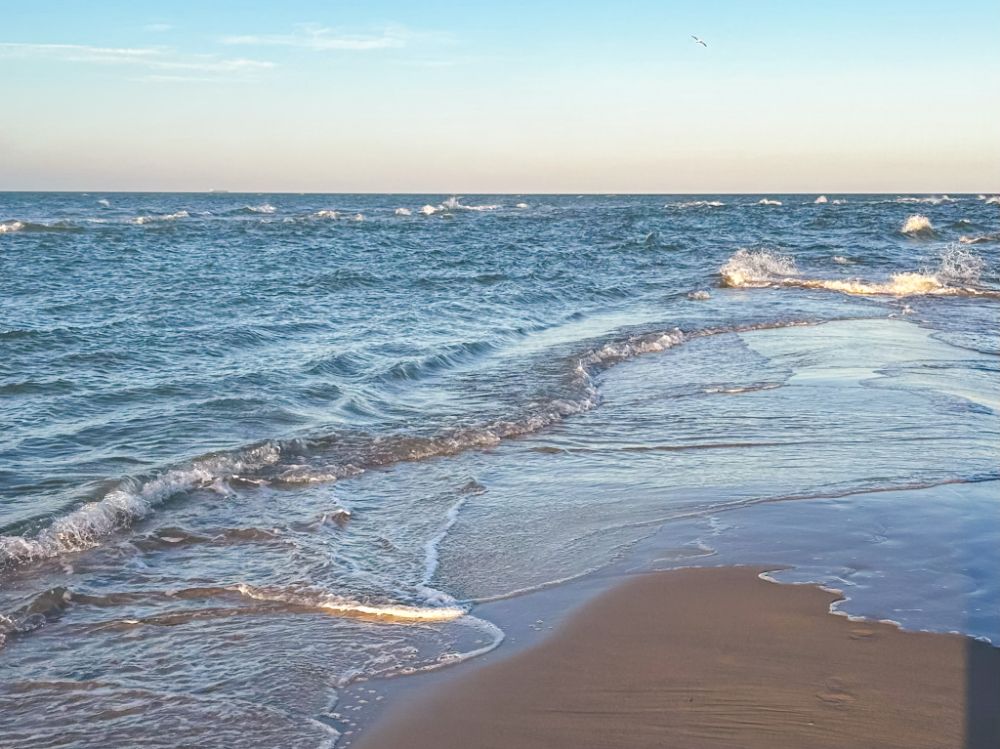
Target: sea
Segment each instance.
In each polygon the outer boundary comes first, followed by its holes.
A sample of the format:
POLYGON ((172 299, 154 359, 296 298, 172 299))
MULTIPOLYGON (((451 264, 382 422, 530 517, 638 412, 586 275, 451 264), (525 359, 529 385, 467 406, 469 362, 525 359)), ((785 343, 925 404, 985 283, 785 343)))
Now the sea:
POLYGON ((363 683, 361 703, 382 698, 378 685, 453 666, 501 647, 506 632, 481 611, 486 604, 566 584, 628 560, 649 569, 728 564, 771 564, 781 582, 814 582, 843 592, 838 613, 896 622, 907 630, 956 631, 1000 645, 1000 202, 993 195, 365 195, 0 192, 0 747, 345 747, 355 738, 342 696, 363 683))

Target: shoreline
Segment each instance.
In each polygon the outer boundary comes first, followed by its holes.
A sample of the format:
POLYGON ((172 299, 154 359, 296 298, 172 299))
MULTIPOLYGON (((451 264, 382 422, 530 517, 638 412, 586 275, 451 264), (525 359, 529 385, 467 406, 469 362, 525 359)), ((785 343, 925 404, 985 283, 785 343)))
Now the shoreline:
MULTIPOLYGON (((589 601, 562 610, 553 631, 531 641, 504 646, 472 666, 411 685, 357 737, 360 749, 400 746, 555 747, 840 747, 844 746, 993 748, 1000 743, 1000 649, 964 635, 905 631, 892 624, 844 616, 833 609, 841 595, 815 585, 778 583, 765 576, 776 567, 694 567, 633 575, 621 580, 591 580, 589 601)), ((345 736, 337 746, 351 745, 353 736, 345 736)))

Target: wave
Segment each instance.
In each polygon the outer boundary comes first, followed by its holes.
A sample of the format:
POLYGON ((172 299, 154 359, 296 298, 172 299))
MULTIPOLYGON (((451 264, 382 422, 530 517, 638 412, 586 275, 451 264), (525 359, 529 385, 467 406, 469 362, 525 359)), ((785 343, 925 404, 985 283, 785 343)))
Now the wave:
POLYGON ((342 615, 382 621, 434 622, 454 621, 465 616, 467 612, 464 608, 456 606, 416 606, 394 603, 375 603, 358 601, 313 588, 284 589, 276 588, 265 588, 239 583, 229 589, 253 600, 285 603, 290 605, 329 611, 342 615))
POLYGON ((986 204, 995 204, 1000 205, 1000 196, 979 196, 986 204))
POLYGON ((408 216, 412 215, 412 211, 407 208, 401 207, 394 210, 394 215, 401 216, 408 216))
POLYGON ((957 202, 957 199, 951 197, 945 194, 938 197, 933 196, 925 197, 897 197, 894 202, 904 204, 919 204, 940 205, 944 203, 957 202))
POLYGON ((1000 242, 1000 233, 991 234, 978 236, 973 236, 961 235, 958 241, 962 244, 971 245, 1000 242))
POLYGON ((172 496, 199 488, 213 487, 221 479, 276 463, 281 455, 280 447, 272 443, 266 443, 232 455, 206 456, 185 466, 169 470, 159 476, 146 480, 130 479, 98 500, 87 503, 58 519, 33 538, 21 536, 0 536, 0 566, 54 557, 67 552, 80 551, 96 546, 106 537, 148 515, 153 508, 172 496))
POLYGON ((698 208, 724 207, 725 203, 715 200, 711 201, 705 200, 695 200, 693 201, 686 201, 678 203, 669 203, 664 206, 667 208, 685 209, 698 208))
POLYGON ((934 230, 932 223, 927 217, 921 214, 913 214, 906 219, 900 230, 901 233, 912 236, 933 234, 934 230))
POLYGON ((722 385, 706 387, 702 390, 706 394, 740 394, 775 389, 782 387, 783 383, 777 382, 763 382, 745 386, 726 386, 722 385))
POLYGON ((849 202, 845 199, 834 199, 832 202, 833 205, 843 205, 849 202))
POLYGON ((705 290, 697 290, 689 293, 687 296, 688 299, 696 301, 702 301, 710 299, 710 293, 705 290))
POLYGON ((110 207, 111 203, 108 199, 101 199, 97 201, 97 203, 105 208, 110 207))
POLYGON ((76 232, 83 231, 83 227, 81 227, 68 221, 58 221, 50 223, 44 223, 16 220, 9 220, 0 223, 0 234, 10 234, 20 232, 30 233, 37 232, 76 232))
POLYGON ((903 272, 892 275, 887 282, 874 282, 857 279, 819 279, 801 277, 792 258, 765 250, 738 250, 720 270, 722 286, 735 288, 792 287, 810 289, 823 289, 855 295, 884 295, 897 297, 919 295, 985 296, 1000 298, 1000 292, 975 288, 985 264, 982 259, 961 248, 951 248, 942 256, 939 268, 933 271, 903 272))
POLYGON ((568 359, 568 377, 559 393, 535 402, 513 416, 471 425, 449 428, 433 434, 392 433, 381 435, 335 433, 329 436, 264 442, 241 450, 206 456, 147 478, 129 478, 101 498, 85 504, 59 518, 33 536, 0 536, 0 568, 46 559, 99 546, 108 536, 129 528, 171 497, 200 489, 229 494, 231 485, 251 488, 255 486, 331 482, 358 475, 367 469, 454 455, 471 450, 492 448, 507 439, 533 433, 597 406, 601 399, 594 376, 617 363, 646 354, 665 351, 690 339, 723 333, 808 324, 801 320, 748 326, 716 328, 684 333, 680 329, 660 330, 610 341, 568 359))
POLYGON ((828 199, 825 195, 821 195, 815 199, 814 204, 825 204, 829 202, 828 199))
POLYGON ((781 201, 764 198, 757 202, 757 205, 765 206, 782 206, 783 204, 781 201))
POLYGON ((268 203, 266 203, 255 206, 246 205, 239 208, 229 210, 224 213, 230 215, 243 215, 266 214, 271 214, 275 213, 277 209, 272 205, 268 203))
POLYGON ((438 213, 450 213, 460 211, 465 211, 480 212, 498 210, 501 206, 496 204, 471 206, 461 203, 461 199, 456 196, 452 196, 439 205, 435 206, 429 204, 424 206, 420 209, 420 213, 427 215, 432 215, 438 213))
POLYGON ((846 265, 851 264, 854 262, 844 256, 836 255, 832 257, 833 262, 840 265, 846 265))
POLYGON ((320 210, 311 215, 314 217, 319 218, 334 219, 338 219, 340 214, 334 210, 320 210))
POLYGON ((167 221, 171 221, 189 217, 189 212, 185 210, 180 210, 174 213, 168 214, 150 215, 140 216, 133 219, 132 222, 139 225, 167 221))
POLYGON ((516 208, 521 209, 528 209, 529 207, 530 206, 526 203, 522 202, 516 204, 516 208))

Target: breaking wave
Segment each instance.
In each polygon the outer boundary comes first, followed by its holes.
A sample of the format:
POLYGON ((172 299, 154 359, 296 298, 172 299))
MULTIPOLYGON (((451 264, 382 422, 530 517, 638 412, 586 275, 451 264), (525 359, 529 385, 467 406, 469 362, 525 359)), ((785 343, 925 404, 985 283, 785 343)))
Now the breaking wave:
POLYGON ((828 198, 824 195, 820 195, 822 196, 817 197, 814 202, 816 204, 824 204, 828 203, 828 198))
POLYGON ((412 211, 406 207, 395 208, 394 215, 401 216, 408 216, 412 215, 412 211))
POLYGON ((782 206, 783 204, 781 201, 764 198, 757 202, 757 205, 765 206, 782 206))
POLYGON ((380 604, 358 601, 313 588, 285 589, 265 588, 240 583, 230 588, 246 597, 256 600, 285 603, 295 606, 325 610, 344 616, 350 616, 380 621, 441 622, 453 621, 466 616, 466 610, 457 606, 416 606, 394 603, 384 603, 380 604))
POLYGON ((972 236, 962 235, 959 239, 960 244, 971 245, 1000 242, 1000 233, 995 234, 991 234, 978 236, 972 236))
POLYGON ((610 341, 568 359, 568 378, 559 395, 531 403, 522 413, 474 425, 451 428, 429 435, 393 433, 378 436, 338 434, 317 438, 267 442, 229 453, 209 455, 149 478, 129 478, 99 499, 87 503, 57 519, 33 536, 0 536, 0 567, 27 563, 99 546, 106 538, 133 525, 171 497, 197 490, 231 493, 230 485, 245 487, 330 482, 361 474, 365 469, 459 454, 466 451, 494 447, 507 439, 533 433, 597 406, 601 398, 593 376, 615 364, 649 353, 662 352, 689 339, 728 332, 807 324, 796 321, 770 324, 712 329, 684 333, 680 329, 660 330, 610 341))
POLYGON ((133 219, 132 222, 139 225, 167 221, 171 221, 189 217, 189 212, 185 210, 180 210, 170 214, 148 215, 140 216, 133 219))
POLYGON ((906 219, 900 230, 901 233, 912 236, 921 235, 931 235, 934 231, 933 226, 930 220, 925 216, 921 214, 913 214, 906 219))
POLYGON ((437 213, 452 213, 462 211, 482 212, 487 211, 493 211, 498 209, 502 206, 496 204, 484 205, 467 205, 462 203, 460 198, 456 196, 452 196, 439 205, 435 206, 429 204, 422 207, 419 212, 425 215, 433 215, 437 213))
POLYGON ((676 203, 669 203, 665 205, 666 208, 685 209, 699 208, 722 207, 726 206, 723 202, 714 200, 710 201, 706 200, 695 200, 676 203))
POLYGON ((895 202, 905 204, 919 204, 940 205, 944 203, 956 202, 958 200, 947 195, 940 196, 918 197, 902 197, 896 198, 895 202))
POLYGON ((30 233, 35 232, 74 232, 83 231, 82 227, 67 221, 58 221, 51 223, 41 223, 17 220, 9 220, 0 223, 0 234, 10 234, 20 232, 30 233))
POLYGON ((874 282, 857 279, 819 279, 801 277, 792 258, 764 250, 738 250, 720 270, 722 286, 735 288, 793 287, 811 289, 823 289, 858 295, 886 295, 890 296, 939 295, 1000 297, 1000 293, 976 288, 985 265, 982 259, 962 248, 952 248, 945 252, 937 269, 932 271, 903 272, 892 275, 887 282, 874 282))
POLYGON ((277 209, 272 205, 268 203, 266 203, 255 206, 246 205, 242 207, 226 211, 227 215, 236 215, 271 214, 275 213, 277 209))

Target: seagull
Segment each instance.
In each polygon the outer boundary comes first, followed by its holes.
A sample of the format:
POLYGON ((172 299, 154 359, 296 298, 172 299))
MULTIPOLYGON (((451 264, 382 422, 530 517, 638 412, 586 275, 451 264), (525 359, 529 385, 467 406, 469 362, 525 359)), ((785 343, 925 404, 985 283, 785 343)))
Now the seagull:
POLYGON ((696 42, 694 43, 699 44, 706 48, 707 48, 707 43, 698 37, 694 35, 691 35, 691 38, 696 42))

